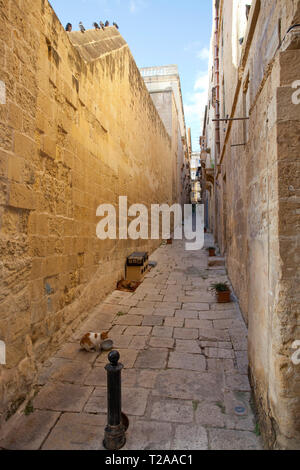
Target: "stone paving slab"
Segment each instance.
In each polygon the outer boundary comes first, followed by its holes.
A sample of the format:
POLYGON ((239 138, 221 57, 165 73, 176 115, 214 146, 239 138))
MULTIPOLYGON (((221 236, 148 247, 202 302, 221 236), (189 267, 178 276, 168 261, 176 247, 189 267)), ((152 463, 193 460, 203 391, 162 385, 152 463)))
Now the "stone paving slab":
POLYGON ((168 353, 165 349, 161 349, 157 348, 158 349, 151 349, 140 352, 137 358, 135 366, 137 368, 148 369, 146 368, 155 369, 164 369, 167 363, 168 353))
POLYGON ((159 373, 157 377, 156 385, 153 391, 153 396, 160 396, 168 398, 191 400, 196 400, 219 401, 223 399, 223 393, 222 389, 223 381, 223 376, 221 372, 217 371, 211 373, 207 372, 200 372, 180 370, 173 369, 169 369, 159 373))
MULTIPOLYGON (((135 362, 138 355, 138 351, 135 349, 123 349, 119 348, 118 350, 120 354, 120 361, 124 366, 124 368, 129 369, 133 367, 135 362)), ((102 364, 104 365, 108 363, 108 353, 106 352, 102 352, 102 353, 98 358, 95 364, 98 365, 102 364)))
POLYGON ((46 442, 42 447, 42 450, 104 450, 103 445, 104 429, 107 419, 106 415, 97 414, 97 415, 82 413, 65 413, 60 418, 54 429, 51 432, 46 442))
POLYGON ((48 411, 44 411, 36 410, 35 412, 27 416, 23 415, 18 416, 14 423, 14 427, 10 430, 4 438, 0 439, 0 447, 9 450, 34 450, 39 449, 45 439, 53 426, 54 426, 60 415, 60 412, 48 411))
POLYGON ((223 429, 211 429, 208 431, 209 435, 210 450, 260 450, 261 446, 259 440, 255 434, 247 431, 242 431, 223 429))
POLYGON ((179 339, 181 339, 194 340, 199 338, 199 330, 197 329, 176 328, 175 328, 174 331, 174 338, 179 339))
POLYGON ((154 401, 151 407, 150 418, 153 419, 164 422, 188 423, 192 423, 193 419, 193 409, 192 404, 185 401, 164 399, 154 401))
POLYGON ((130 425, 131 431, 127 433, 127 441, 125 446, 123 450, 169 450, 171 442, 170 442, 172 434, 172 425, 168 423, 164 423, 160 422, 151 421, 147 420, 139 420, 135 421, 130 425))
POLYGON ((189 319, 198 319, 198 312, 194 310, 176 310, 175 312, 175 316, 176 318, 189 319))
POLYGON ((117 325, 135 326, 139 326, 142 324, 143 318, 142 316, 134 315, 125 315, 123 316, 119 316, 115 319, 113 323, 117 325))
POLYGON ((173 450, 208 450, 208 438, 207 431, 204 427, 197 425, 179 425, 176 426, 175 435, 171 448, 173 450))
POLYGON ((34 408, 38 409, 58 411, 64 411, 81 412, 86 402, 93 391, 93 387, 69 384, 57 383, 47 383, 42 389, 33 402, 34 408))
POLYGON ((200 371, 206 371, 206 362, 205 357, 199 354, 192 354, 180 352, 171 352, 169 358, 168 363, 168 367, 170 368, 187 370, 200 371))
POLYGON ((175 340, 172 338, 153 337, 150 340, 149 345, 153 348, 165 348, 172 349, 174 348, 175 340))
POLYGON ((195 340, 183 340, 177 339, 176 342, 176 346, 175 348, 176 352, 197 354, 201 354, 202 353, 199 342, 195 340))
MULTIPOLYGON (((39 391, 33 402, 33 412, 28 416, 16 414, 7 424, 6 433, 1 435, 0 447, 18 449, 38 449, 101 450, 107 411, 107 376, 104 368, 108 361, 108 352, 88 352, 80 350, 79 339, 89 331, 107 331, 114 343, 113 347, 119 351, 124 368, 122 372, 122 408, 131 421, 124 450, 139 450, 256 449, 261 448, 260 438, 255 434, 255 420, 250 404, 251 395, 248 377, 247 330, 236 303, 218 304, 215 297, 208 290, 212 282, 228 281, 225 270, 207 269, 208 254, 205 250, 193 253, 185 251, 183 242, 177 240, 173 245, 162 246, 151 257, 158 262, 158 266, 150 272, 134 294, 115 290, 90 313, 86 321, 81 324, 71 337, 41 369, 38 381, 39 391)), ((212 244, 207 237, 206 245, 212 244)))

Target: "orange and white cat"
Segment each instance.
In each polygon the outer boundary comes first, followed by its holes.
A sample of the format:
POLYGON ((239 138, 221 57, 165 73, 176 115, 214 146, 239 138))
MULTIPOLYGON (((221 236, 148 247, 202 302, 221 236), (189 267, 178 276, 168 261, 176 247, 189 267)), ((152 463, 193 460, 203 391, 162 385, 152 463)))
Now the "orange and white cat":
POLYGON ((100 351, 101 347, 101 342, 108 338, 108 332, 98 333, 88 332, 90 333, 87 333, 81 338, 80 343, 81 348, 87 350, 85 351, 91 352, 92 350, 96 350, 100 351))

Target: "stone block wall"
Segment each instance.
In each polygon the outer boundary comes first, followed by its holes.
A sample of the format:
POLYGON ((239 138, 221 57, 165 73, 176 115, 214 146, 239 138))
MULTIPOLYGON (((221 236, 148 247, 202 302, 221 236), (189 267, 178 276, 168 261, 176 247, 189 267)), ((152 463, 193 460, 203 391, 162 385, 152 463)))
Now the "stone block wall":
POLYGON ((298 281, 299 281, 299 164, 300 147, 299 132, 300 104, 292 104, 293 82, 300 80, 300 48, 299 33, 293 33, 294 40, 290 40, 288 30, 293 25, 300 24, 300 0, 271 2, 255 0, 252 4, 249 20, 243 44, 239 53, 240 60, 237 66, 231 58, 233 46, 232 37, 234 8, 235 2, 221 2, 222 10, 220 21, 220 57, 220 76, 221 118, 225 118, 222 109, 231 117, 250 117, 249 122, 235 121, 226 125, 221 124, 221 150, 219 171, 216 171, 216 224, 215 235, 222 252, 226 253, 228 272, 249 330, 249 347, 250 375, 262 433, 267 447, 278 449, 300 449, 299 415, 300 411, 299 365, 292 363, 293 343, 300 338, 299 320, 300 302, 298 281))
POLYGON ((7 365, 0 367, 0 416, 3 420, 15 409, 31 387, 40 365, 62 342, 124 275, 125 258, 133 251, 142 250, 152 251, 160 241, 100 240, 96 237, 96 208, 103 203, 113 203, 118 209, 118 197, 127 195, 129 204, 173 203, 172 170, 176 156, 172 154, 171 141, 155 108, 127 45, 115 28, 67 35, 47 0, 0 0, 0 79, 6 86, 6 104, 0 104, 0 248, 1 252, 0 319, 0 338, 7 343, 7 365))

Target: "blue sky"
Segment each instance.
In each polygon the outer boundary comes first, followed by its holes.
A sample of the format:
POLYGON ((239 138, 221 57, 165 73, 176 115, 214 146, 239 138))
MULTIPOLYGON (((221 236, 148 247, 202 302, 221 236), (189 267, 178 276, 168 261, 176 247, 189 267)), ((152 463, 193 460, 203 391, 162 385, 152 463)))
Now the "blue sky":
POLYGON ((78 28, 78 24, 81 20, 86 28, 91 28, 93 22, 107 19, 111 22, 116 21, 119 25, 121 34, 127 42, 139 67, 178 64, 181 81, 187 126, 192 128, 193 150, 198 150, 202 124, 201 119, 207 99, 207 86, 208 54, 212 25, 212 0, 68 0, 49 0, 64 27, 67 22, 73 23, 73 30, 78 28))

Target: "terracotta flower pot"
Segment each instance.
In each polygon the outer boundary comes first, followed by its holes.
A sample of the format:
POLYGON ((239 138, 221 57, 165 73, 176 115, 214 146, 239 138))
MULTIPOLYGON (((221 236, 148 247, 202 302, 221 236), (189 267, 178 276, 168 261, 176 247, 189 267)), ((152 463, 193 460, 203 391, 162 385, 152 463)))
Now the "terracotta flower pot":
POLYGON ((231 291, 229 290, 227 291, 217 291, 217 297, 218 303, 230 303, 231 299, 230 300, 231 295, 231 291))
POLYGON ((171 245, 172 243, 172 239, 168 239, 167 242, 167 244, 171 245))
POLYGON ((209 248, 209 256, 211 257, 215 257, 215 248, 209 248))

